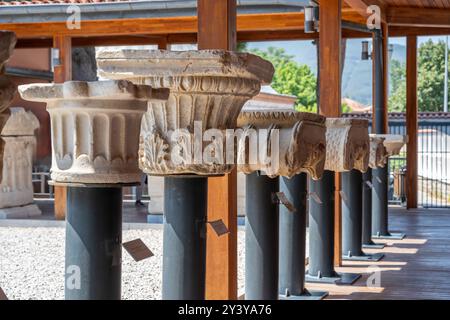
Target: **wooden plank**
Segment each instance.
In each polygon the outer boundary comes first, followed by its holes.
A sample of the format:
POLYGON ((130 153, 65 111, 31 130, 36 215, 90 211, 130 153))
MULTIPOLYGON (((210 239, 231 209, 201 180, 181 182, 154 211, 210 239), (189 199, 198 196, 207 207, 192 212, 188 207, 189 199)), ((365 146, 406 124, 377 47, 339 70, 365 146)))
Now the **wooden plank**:
MULTIPOLYGON (((319 113, 328 117, 339 117, 341 106, 341 4, 341 0, 334 0, 332 1, 320 1, 320 8, 319 59, 320 63, 319 68, 320 77, 319 86, 319 113)), ((336 173, 335 186, 335 248, 334 253, 336 266, 341 264, 342 248, 342 227, 341 196, 340 197, 341 184, 340 175, 336 173)))
MULTIPOLYGON (((0 30, 9 30, 15 32, 19 39, 46 38, 51 38, 55 35, 62 35, 69 36, 73 38, 80 37, 98 37, 126 35, 151 35, 188 34, 197 33, 198 24, 197 17, 194 16, 190 17, 150 18, 105 20, 97 20, 81 21, 81 29, 67 29, 66 22, 28 23, 0 23, 0 30)), ((237 16, 237 31, 258 31, 265 32, 297 30, 303 30, 304 22, 304 16, 303 12, 286 12, 282 13, 260 14, 245 14, 237 16)), ((354 10, 343 10, 342 15, 345 20, 351 21, 364 24, 367 21, 354 10)))
POLYGON ((418 182, 418 112, 417 89, 417 36, 407 36, 407 50, 406 73, 406 131, 408 136, 407 151, 407 181, 406 185, 407 203, 407 208, 417 208, 418 182))
MULTIPOLYGON (((229 299, 233 300, 237 299, 237 173, 235 169, 233 172, 222 177, 208 178, 208 221, 222 220, 230 232, 225 235, 219 237, 209 224, 207 230, 207 253, 206 276, 206 299, 212 300, 229 299)), ((236 44, 236 0, 217 0, 213 2, 209 0, 198 0, 199 29, 198 38, 198 49, 216 49, 235 50, 236 44)))
MULTIPOLYGON (((53 40, 53 47, 59 49, 60 65, 54 67, 54 83, 62 83, 66 81, 70 81, 72 77, 72 51, 71 38, 63 36, 55 36, 53 40)), ((67 188, 63 186, 54 186, 54 198, 55 218, 58 220, 64 220, 66 216, 66 200, 67 188)))
POLYGON ((389 25, 401 26, 430 27, 450 27, 450 10, 448 9, 420 8, 420 9, 413 7, 388 7, 387 14, 387 21, 389 25))
POLYGON ((372 5, 376 5, 380 8, 381 18, 380 16, 381 21, 385 22, 386 20, 386 15, 385 11, 386 7, 384 3, 383 3, 379 0, 345 0, 346 5, 347 4, 356 11, 363 17, 367 19, 369 15, 367 12, 367 8, 372 5))

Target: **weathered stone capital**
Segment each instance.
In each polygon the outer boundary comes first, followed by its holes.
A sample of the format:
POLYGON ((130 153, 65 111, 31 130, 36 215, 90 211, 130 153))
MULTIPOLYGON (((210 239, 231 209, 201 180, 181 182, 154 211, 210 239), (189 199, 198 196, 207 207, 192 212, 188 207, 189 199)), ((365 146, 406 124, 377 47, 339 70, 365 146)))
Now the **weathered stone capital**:
POLYGON ((213 50, 174 52, 161 50, 150 51, 146 50, 116 50, 114 51, 101 51, 97 56, 98 67, 101 76, 112 79, 126 79, 139 84, 148 84, 156 88, 170 88, 170 96, 167 102, 151 102, 142 122, 139 155, 139 164, 142 170, 151 175, 175 175, 179 174, 220 175, 231 171, 235 163, 226 163, 224 140, 217 137, 220 133, 223 137, 225 129, 235 129, 237 116, 246 102, 260 92, 261 83, 270 83, 274 72, 272 64, 254 55, 220 50, 213 50), (215 130, 214 134, 208 130, 215 130))
POLYGON ((370 150, 369 163, 369 167, 372 168, 384 167, 386 164, 388 155, 386 149, 384 145, 384 138, 378 136, 378 135, 371 134, 369 135, 370 139, 370 150))
POLYGON ((140 181, 140 172, 137 161, 140 123, 148 102, 163 101, 168 98, 168 89, 154 89, 146 85, 135 85, 130 82, 123 81, 73 82, 67 82, 63 84, 35 84, 19 86, 19 91, 23 99, 33 101, 46 102, 51 121, 52 141, 52 170, 51 177, 56 182, 83 183, 132 183, 140 181))
POLYGON ((11 102, 16 92, 16 88, 15 86, 4 73, 6 63, 12 54, 16 43, 16 37, 13 32, 5 31, 0 31, 0 113, 7 109, 11 102))
POLYGON ((377 138, 378 137, 384 138, 384 145, 386 148, 387 153, 389 157, 394 155, 398 155, 400 152, 403 146, 408 142, 408 138, 406 135, 388 134, 376 134, 377 138))
POLYGON ((10 114, 7 115, 7 120, 1 130, 1 136, 34 136, 35 132, 40 126, 39 120, 36 117, 31 111, 25 111, 24 108, 17 107, 15 108, 10 108, 10 114))
POLYGON ((256 171, 263 171, 270 177, 282 176, 291 177, 302 172, 310 174, 312 178, 318 179, 323 175, 325 160, 326 130, 324 117, 316 114, 291 111, 242 111, 238 119, 238 126, 243 128, 242 134, 238 141, 238 170, 246 174, 256 171))
POLYGON ((325 169, 330 171, 341 172, 349 171, 355 169, 363 172, 367 171, 369 160, 369 146, 370 144, 368 132, 368 121, 361 119, 333 118, 327 118, 326 123, 327 128, 326 135, 326 156, 325 169))

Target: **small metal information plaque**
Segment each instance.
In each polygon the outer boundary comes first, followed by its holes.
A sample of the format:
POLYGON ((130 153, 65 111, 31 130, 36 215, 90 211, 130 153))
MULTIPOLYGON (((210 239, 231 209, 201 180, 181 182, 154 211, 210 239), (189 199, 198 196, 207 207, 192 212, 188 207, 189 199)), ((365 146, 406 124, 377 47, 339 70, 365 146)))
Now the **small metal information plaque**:
POLYGON ((7 296, 6 295, 0 286, 0 300, 8 300, 7 296))
POLYGON ((318 204, 322 204, 322 202, 320 198, 317 194, 318 193, 313 192, 311 193, 309 193, 310 198, 311 198, 318 204))
POLYGON ((154 255, 141 239, 137 239, 122 244, 125 249, 135 261, 140 261, 153 256, 154 255))
POLYGON ((277 192, 276 194, 279 201, 282 204, 291 212, 296 212, 297 210, 293 204, 287 199, 286 195, 282 192, 277 192))
POLYGON ((219 237, 225 234, 229 233, 229 231, 224 222, 222 221, 224 220, 216 220, 214 221, 208 222, 211 226, 215 232, 219 237))

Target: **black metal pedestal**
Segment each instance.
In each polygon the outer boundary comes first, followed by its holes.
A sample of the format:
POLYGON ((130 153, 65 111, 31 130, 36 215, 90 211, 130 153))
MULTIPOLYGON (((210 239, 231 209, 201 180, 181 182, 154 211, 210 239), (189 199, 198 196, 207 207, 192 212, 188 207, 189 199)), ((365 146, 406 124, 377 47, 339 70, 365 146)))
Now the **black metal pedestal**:
POLYGON ((380 244, 373 242, 371 238, 372 234, 372 188, 373 190, 372 181, 372 169, 368 168, 367 172, 363 173, 363 193, 362 198, 363 203, 362 232, 362 247, 365 248, 380 249, 384 248, 385 244, 380 244))
POLYGON ((281 204, 279 211, 280 213, 279 256, 279 285, 280 299, 299 300, 318 300, 323 298, 329 293, 323 292, 309 291, 305 289, 305 263, 306 229, 306 222, 307 182, 307 175, 303 173, 294 176, 290 179, 281 177, 279 191, 284 193, 287 199, 292 203, 297 211, 293 212, 281 204))
POLYGON ((279 209, 274 197, 279 188, 279 178, 272 179, 265 175, 261 175, 257 173, 253 173, 246 176, 246 204, 245 261, 245 300, 278 300, 278 285, 279 267, 278 263, 279 253, 279 209))
POLYGON ((207 189, 207 178, 201 177, 166 177, 164 189, 164 224, 163 247, 163 275, 162 298, 166 300, 203 300, 205 296, 206 243, 207 189))
POLYGON ((366 261, 379 261, 383 256, 383 254, 365 254, 362 250, 362 210, 363 182, 362 173, 356 169, 342 173, 342 244, 343 260, 366 261))
POLYGON ((334 172, 330 171, 325 171, 322 179, 317 181, 310 179, 309 187, 311 196, 309 202, 309 263, 308 272, 305 278, 306 282, 316 282, 350 284, 354 283, 360 276, 359 274, 339 274, 335 272, 334 267, 334 193, 335 187, 334 176, 334 172))
POLYGON ((66 252, 65 265, 66 269, 65 278, 65 299, 70 300, 119 300, 121 296, 121 259, 122 217, 122 187, 67 187, 67 197, 66 252))
POLYGON ((386 165, 384 168, 377 168, 372 171, 372 182, 373 186, 372 199, 372 238, 379 239, 403 239, 406 235, 402 233, 389 233, 388 228, 388 169, 386 165))

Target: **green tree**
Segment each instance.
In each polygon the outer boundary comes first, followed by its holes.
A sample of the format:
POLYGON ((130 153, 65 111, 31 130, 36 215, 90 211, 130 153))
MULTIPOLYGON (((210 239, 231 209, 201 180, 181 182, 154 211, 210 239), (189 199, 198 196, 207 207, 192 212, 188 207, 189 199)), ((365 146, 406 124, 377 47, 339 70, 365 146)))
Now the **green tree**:
POLYGON ((297 111, 315 112, 317 110, 316 91, 316 77, 307 65, 297 63, 293 60, 293 56, 287 54, 284 49, 280 48, 270 47, 264 51, 257 49, 252 49, 251 52, 267 60, 271 61, 275 69, 274 77, 271 85, 278 93, 292 95, 297 97, 296 105, 295 106, 297 111))
MULTIPOLYGON (((445 63, 445 44, 442 40, 435 44, 431 39, 420 45, 418 52, 418 101, 419 111, 443 111, 443 106, 445 63)), ((391 94, 389 100, 389 111, 405 112, 406 108, 406 67, 405 63, 401 63, 397 60, 391 60, 390 68, 391 94)))

